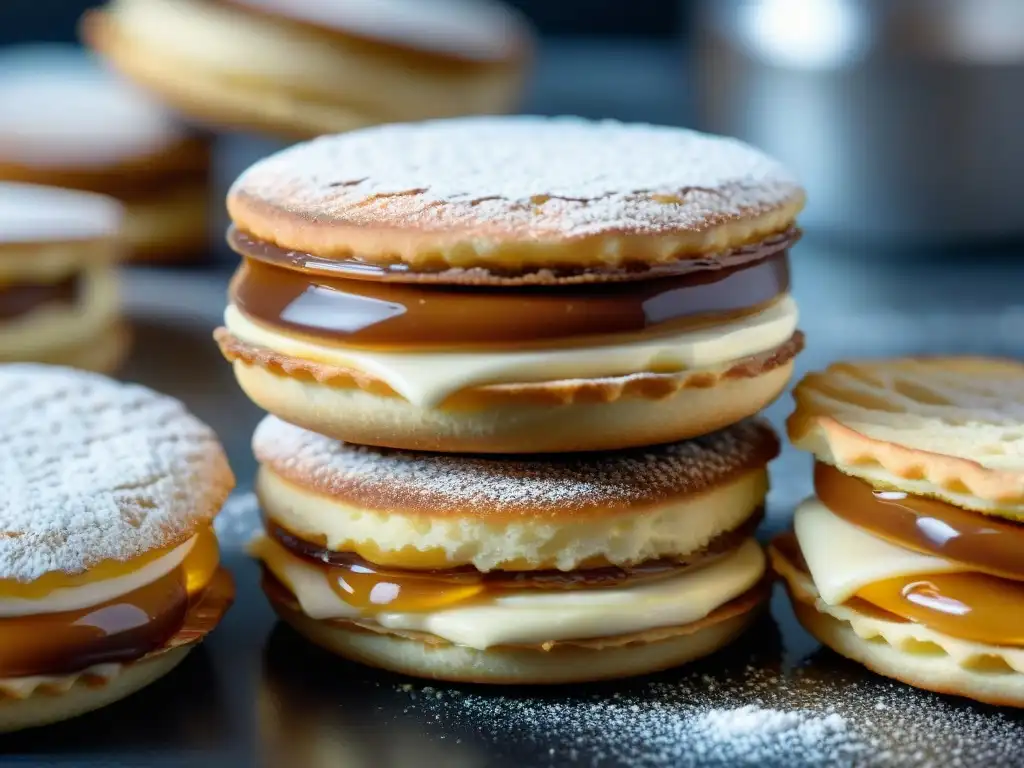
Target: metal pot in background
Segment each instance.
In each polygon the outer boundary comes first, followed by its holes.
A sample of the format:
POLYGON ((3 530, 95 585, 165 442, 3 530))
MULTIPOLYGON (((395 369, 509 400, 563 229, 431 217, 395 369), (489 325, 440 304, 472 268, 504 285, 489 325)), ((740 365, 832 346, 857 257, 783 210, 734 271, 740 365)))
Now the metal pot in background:
POLYGON ((1024 237, 1024 0, 696 0, 692 22, 694 60, 692 70, 698 126, 706 130, 738 136, 787 162, 799 175, 809 190, 809 206, 802 221, 806 228, 888 241, 943 242, 1024 237))

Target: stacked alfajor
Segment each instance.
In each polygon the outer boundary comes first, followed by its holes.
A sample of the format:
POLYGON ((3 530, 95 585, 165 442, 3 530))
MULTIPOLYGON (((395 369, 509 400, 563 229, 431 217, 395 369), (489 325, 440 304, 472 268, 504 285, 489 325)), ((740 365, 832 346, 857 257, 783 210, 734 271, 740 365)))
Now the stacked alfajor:
POLYGON ((92 373, 31 364, 0 364, 0 478, 4 488, 0 505, 0 731, 10 731, 65 719, 106 705, 135 692, 173 669, 219 621, 234 599, 234 585, 221 567, 212 522, 235 482, 216 435, 174 400, 138 386, 124 385, 92 373))
POLYGON ((82 37, 122 73, 196 121, 299 139, 387 122, 506 112, 518 101, 532 51, 532 31, 522 15, 497 0, 159 0, 113 0, 84 16, 82 37))
POLYGON ((779 452, 776 436, 754 414, 783 390, 802 342, 788 285, 787 251, 804 193, 778 164, 738 142, 683 130, 566 119, 478 118, 384 127, 317 139, 262 160, 240 177, 229 194, 230 242, 242 257, 218 340, 246 394, 272 414, 256 430, 257 488, 267 528, 251 545, 264 567, 264 588, 278 613, 307 637, 342 656, 419 676, 485 682, 551 683, 617 677, 673 666, 721 648, 750 623, 765 595, 765 556, 753 538, 768 486, 766 465, 779 452))
POLYGON ((120 364, 129 347, 129 333, 121 315, 116 271, 121 254, 123 207, 114 200, 102 195, 39 185, 0 182, 0 362, 29 361, 59 364, 109 373, 120 364))
POLYGON ((0 102, 18 106, 0 111, 0 180, 61 187, 109 195, 121 202, 124 209, 122 236, 128 258, 144 261, 191 261, 202 255, 209 244, 208 205, 210 198, 210 142, 183 129, 171 114, 141 91, 108 72, 76 48, 55 45, 14 46, 0 53, 0 102))
POLYGON ((1021 459, 1021 438, 1024 433, 1024 366, 1015 361, 975 358, 932 358, 840 363, 806 377, 795 389, 796 408, 787 425, 793 444, 814 454, 814 494, 795 511, 794 531, 778 538, 771 546, 772 565, 786 583, 799 621, 822 643, 877 672, 918 687, 1001 705, 1024 706, 1024 525, 1024 463, 1021 459))

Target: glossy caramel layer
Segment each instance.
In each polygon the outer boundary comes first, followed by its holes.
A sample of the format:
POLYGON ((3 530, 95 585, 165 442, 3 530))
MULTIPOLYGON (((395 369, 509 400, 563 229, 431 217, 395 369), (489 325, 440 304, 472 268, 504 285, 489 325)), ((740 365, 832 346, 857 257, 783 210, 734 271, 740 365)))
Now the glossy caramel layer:
POLYGON ((869 483, 847 475, 820 461, 814 468, 814 483, 817 496, 832 512, 856 526, 902 547, 966 564, 985 574, 1024 581, 1024 525, 1019 524, 961 509, 945 502, 896 491, 876 491, 869 483))
POLYGON ((323 343, 374 349, 496 349, 543 345, 570 340, 578 344, 596 343, 620 336, 678 331, 723 322, 759 310, 789 290, 789 271, 785 252, 749 265, 640 282, 565 286, 528 286, 515 288, 395 284, 321 277, 248 259, 231 282, 231 300, 245 316, 267 327, 323 343))
POLYGON ((215 577, 220 559, 215 535, 210 531, 203 533, 187 557, 177 569, 150 584, 96 606, 76 611, 0 619, 0 678, 71 673, 99 663, 134 661, 159 648, 181 631, 193 603, 201 600, 205 589, 215 577))
POLYGON ((609 566, 567 572, 554 570, 528 571, 494 571, 483 573, 467 566, 444 570, 428 570, 414 571, 380 566, 369 562, 353 553, 327 550, 295 536, 272 521, 264 520, 268 536, 296 556, 321 566, 333 590, 346 602, 364 612, 384 610, 407 612, 429 611, 459 603, 485 600, 502 592, 514 590, 567 590, 625 586, 675 576, 690 568, 706 565, 748 536, 757 525, 744 526, 721 537, 721 542, 687 562, 665 559, 651 561, 627 568, 609 566))
POLYGON ((1024 584, 979 573, 956 573, 894 578, 872 584, 858 591, 857 596, 884 610, 952 637, 993 645, 1010 646, 1024 646, 1024 584))
POLYGON ((51 304, 72 305, 78 301, 81 291, 81 277, 76 275, 60 281, 51 283, 22 283, 7 285, 0 284, 0 321, 12 319, 28 313, 42 306, 51 304))

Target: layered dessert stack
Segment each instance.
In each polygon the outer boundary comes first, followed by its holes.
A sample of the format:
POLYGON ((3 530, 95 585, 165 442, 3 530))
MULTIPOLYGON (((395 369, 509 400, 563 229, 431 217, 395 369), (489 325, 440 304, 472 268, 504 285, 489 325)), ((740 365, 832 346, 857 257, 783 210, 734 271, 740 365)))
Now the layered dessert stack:
POLYGON ((477 118, 375 128, 303 143, 255 164, 236 182, 229 196, 232 247, 243 257, 217 339, 246 393, 270 414, 253 437, 266 530, 251 546, 264 566, 264 588, 278 613, 311 640, 345 657, 418 676, 487 682, 564 682, 624 676, 667 667, 707 654, 744 630, 766 596, 765 557, 753 537, 768 487, 766 465, 778 452, 777 437, 755 414, 785 388, 802 341, 788 287, 787 255, 804 193, 777 163, 739 142, 677 129, 542 118, 477 118))

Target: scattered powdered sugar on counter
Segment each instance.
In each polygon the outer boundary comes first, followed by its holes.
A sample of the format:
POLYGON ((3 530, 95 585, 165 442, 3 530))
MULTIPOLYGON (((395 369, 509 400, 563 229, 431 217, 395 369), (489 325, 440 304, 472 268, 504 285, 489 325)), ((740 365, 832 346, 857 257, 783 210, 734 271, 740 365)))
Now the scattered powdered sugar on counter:
POLYGON ((869 674, 829 653, 817 653, 795 669, 784 672, 763 660, 743 664, 721 659, 635 681, 544 689, 457 687, 401 683, 394 693, 407 702, 404 714, 417 722, 433 723, 444 733, 456 728, 462 741, 485 740, 487 753, 503 757, 494 766, 627 766, 639 768, 675 768, 689 766, 742 766, 773 767, 849 766, 967 768, 1024 764, 1024 723, 1020 715, 916 690, 869 674))
POLYGON ((823 759, 828 756, 829 748, 842 746, 847 736, 847 725, 844 718, 835 713, 820 717, 802 710, 782 711, 749 705, 736 709, 713 709, 695 716, 693 724, 695 735, 721 752, 731 752, 735 761, 780 752, 791 754, 805 753, 816 749, 821 751, 823 759))

